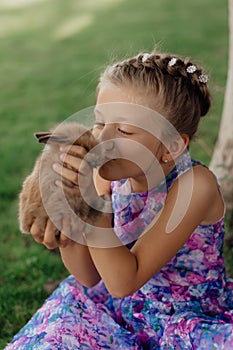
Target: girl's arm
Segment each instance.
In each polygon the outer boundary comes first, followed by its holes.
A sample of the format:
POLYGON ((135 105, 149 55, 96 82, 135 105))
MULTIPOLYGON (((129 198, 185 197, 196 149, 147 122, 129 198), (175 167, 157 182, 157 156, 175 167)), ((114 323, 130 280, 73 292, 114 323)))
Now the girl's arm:
MULTIPOLYGON (((74 275, 77 280, 82 284, 88 287, 91 287, 98 283, 101 278, 94 264, 88 248, 86 244, 82 244, 74 242, 66 247, 62 248, 62 246, 59 247, 62 259, 65 266, 70 273, 74 275)), ((97 190, 99 195, 108 194, 110 193, 110 183, 104 180, 97 175, 99 174, 95 174, 95 182, 97 190)), ((62 233, 62 236, 66 238, 65 233, 62 233)))
MULTIPOLYGON (((94 285, 99 282, 100 278, 101 278, 94 264, 88 248, 85 243, 81 244, 73 241, 65 235, 66 230, 64 225, 64 232, 61 232, 59 237, 56 236, 57 229, 50 220, 48 220, 45 229, 37 226, 35 223, 32 226, 30 231, 35 241, 44 245, 49 249, 54 249, 58 247, 64 264, 68 271, 82 284, 88 287, 92 287, 94 285)), ((95 178, 96 185, 99 195, 106 194, 110 192, 110 183, 106 181, 101 179, 97 174, 95 178)))
MULTIPOLYGON (((97 248, 91 247, 93 240, 99 240, 95 236, 94 232, 86 236, 87 242, 92 259, 101 277, 104 281, 110 293, 116 297, 124 297, 131 294, 140 288, 144 284, 168 262, 172 259, 187 240, 198 225, 202 223, 207 224, 214 223, 222 216, 224 209, 223 201, 218 189, 215 178, 209 170, 201 166, 195 166, 193 169, 193 181, 190 182, 191 170, 184 174, 174 183, 167 196, 165 205, 162 212, 154 226, 138 240, 130 251, 119 243, 119 246, 114 248, 97 248)), ((116 240, 116 236, 111 228, 110 222, 107 217, 103 217, 98 224, 109 228, 108 233, 111 232, 112 240, 116 240)))
POLYGON ((101 278, 93 262, 91 257, 87 246, 80 244, 75 242, 72 246, 68 246, 65 248, 59 248, 63 262, 68 271, 82 284, 88 287, 91 287, 98 283, 101 278))
MULTIPOLYGON (((96 228, 88 232, 84 232, 90 255, 97 271, 111 294, 117 297, 123 297, 131 294, 137 290, 151 278, 155 274, 169 261, 174 257, 199 224, 210 224, 217 221, 222 215, 224 210, 223 202, 214 176, 208 169, 201 166, 196 166, 177 179, 168 193, 164 207, 158 219, 150 229, 136 242, 131 251, 122 245, 111 226, 111 219, 108 215, 102 216, 95 222, 96 228), (106 234, 100 228, 104 227, 108 229, 106 234)), ((77 157, 69 155, 66 158, 66 162, 74 168, 79 170, 80 162, 77 157)), ((69 268, 76 277, 79 268, 77 262, 69 260, 69 268)), ((72 174, 65 174, 68 180, 72 179, 72 174)), ((100 190, 98 194, 102 194, 100 190)))
POLYGON ((88 287, 92 287, 94 285, 100 280, 100 276, 96 268, 90 255, 89 249, 86 245, 77 243, 68 238, 64 233, 60 233, 59 239, 56 235, 57 229, 49 219, 46 226, 44 231, 34 223, 32 226, 30 231, 34 239, 39 243, 43 244, 49 249, 54 249, 59 247, 62 259, 65 266, 70 273, 74 275, 77 280, 82 284, 88 287))

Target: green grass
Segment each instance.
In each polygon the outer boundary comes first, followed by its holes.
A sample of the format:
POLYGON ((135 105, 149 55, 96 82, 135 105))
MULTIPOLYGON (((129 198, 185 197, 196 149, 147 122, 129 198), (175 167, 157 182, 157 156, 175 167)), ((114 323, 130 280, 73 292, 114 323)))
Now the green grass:
POLYGON ((54 254, 35 242, 28 236, 21 235, 18 228, 17 217, 18 194, 23 180, 31 170, 35 159, 41 148, 32 137, 35 131, 46 130, 56 122, 62 121, 72 114, 95 103, 95 88, 99 75, 109 60, 134 54, 143 49, 151 50, 156 43, 162 51, 168 51, 191 57, 198 62, 202 63, 211 76, 210 85, 214 100, 213 107, 208 117, 204 118, 201 124, 198 141, 191 147, 191 153, 208 164, 217 137, 222 108, 227 70, 228 46, 227 0, 180 0, 175 3, 171 0, 148 0, 144 2, 137 0, 113 1, 95 0, 51 0, 39 1, 29 6, 11 8, 0 5, 0 92, 0 149, 1 153, 0 184, 0 235, 1 239, 0 250, 1 261, 0 270, 0 345, 1 349, 25 323, 42 303, 47 295, 43 284, 49 279, 59 281, 67 275, 58 254, 54 254), (79 27, 71 34, 72 25, 79 27))

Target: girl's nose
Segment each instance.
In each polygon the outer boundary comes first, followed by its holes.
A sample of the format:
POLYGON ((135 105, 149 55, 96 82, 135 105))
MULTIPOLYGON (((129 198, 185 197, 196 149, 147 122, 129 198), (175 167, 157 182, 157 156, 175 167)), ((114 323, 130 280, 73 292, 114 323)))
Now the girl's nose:
POLYGON ((115 146, 114 141, 110 139, 111 140, 106 140, 104 143, 104 147, 107 152, 112 151, 114 150, 115 146))
POLYGON ((116 138, 114 125, 112 124, 105 124, 99 135, 98 139, 102 145, 105 155, 107 159, 114 159, 118 157, 118 154, 117 149, 115 146, 115 142, 116 138))
POLYGON ((103 128, 100 133, 98 138, 101 142, 113 139, 114 137, 114 128, 112 124, 105 124, 103 128))

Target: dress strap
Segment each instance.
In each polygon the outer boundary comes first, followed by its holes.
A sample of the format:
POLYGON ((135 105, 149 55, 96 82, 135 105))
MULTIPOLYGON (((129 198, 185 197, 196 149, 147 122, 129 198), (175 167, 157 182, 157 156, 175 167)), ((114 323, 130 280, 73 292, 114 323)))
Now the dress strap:
POLYGON ((185 152, 180 156, 176 165, 166 177, 166 182, 167 190, 168 192, 170 188, 177 178, 193 167, 197 165, 201 165, 205 167, 207 166, 203 164, 203 163, 197 160, 191 158, 188 152, 185 152))

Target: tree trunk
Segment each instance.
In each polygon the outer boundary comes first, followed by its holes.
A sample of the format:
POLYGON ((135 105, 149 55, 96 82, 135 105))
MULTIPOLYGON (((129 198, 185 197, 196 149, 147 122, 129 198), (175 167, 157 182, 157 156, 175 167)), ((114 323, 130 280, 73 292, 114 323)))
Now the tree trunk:
POLYGON ((233 0, 229 0, 229 57, 228 70, 227 83, 225 93, 224 103, 223 110, 218 138, 213 154, 210 164, 210 167, 216 175, 220 183, 222 192, 225 200, 227 212, 230 222, 233 218, 233 0))

